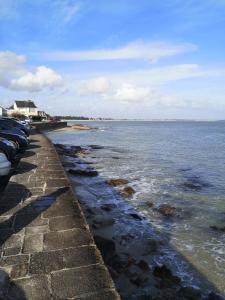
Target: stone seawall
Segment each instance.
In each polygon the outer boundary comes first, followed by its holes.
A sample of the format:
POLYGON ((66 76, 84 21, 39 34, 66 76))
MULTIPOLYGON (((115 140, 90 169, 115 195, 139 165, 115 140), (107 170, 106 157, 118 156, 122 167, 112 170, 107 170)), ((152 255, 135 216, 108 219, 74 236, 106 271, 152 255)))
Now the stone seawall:
POLYGON ((30 138, 31 142, 29 148, 24 154, 20 161, 15 174, 11 177, 8 185, 4 193, 0 195, 0 299, 27 300, 69 299, 86 300, 116 300, 120 299, 110 275, 95 244, 91 233, 85 219, 77 198, 73 193, 72 188, 53 145, 43 134, 33 133, 30 138))
POLYGON ((67 122, 61 121, 63 122, 35 122, 31 124, 32 126, 33 127, 38 131, 52 130, 62 128, 67 127, 67 122))

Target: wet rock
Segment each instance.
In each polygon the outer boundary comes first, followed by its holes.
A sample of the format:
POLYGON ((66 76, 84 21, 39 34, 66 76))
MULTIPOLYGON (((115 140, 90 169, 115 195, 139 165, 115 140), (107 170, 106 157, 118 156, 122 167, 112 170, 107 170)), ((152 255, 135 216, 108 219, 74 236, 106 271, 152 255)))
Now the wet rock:
POLYGON ((68 172, 73 175, 86 176, 97 176, 98 174, 99 173, 95 170, 89 169, 69 169, 68 172))
POLYGON ((182 188, 186 190, 190 190, 199 191, 203 188, 205 187, 209 187, 210 185, 210 184, 201 180, 199 176, 193 176, 191 177, 190 177, 182 184, 181 185, 182 188))
POLYGON ((167 288, 176 285, 180 284, 181 280, 178 276, 173 275, 171 270, 167 267, 164 265, 160 266, 157 266, 154 268, 153 275, 159 279, 160 279, 160 287, 163 288, 167 288))
POLYGON ((118 186, 124 185, 128 183, 128 180, 124 179, 110 179, 108 182, 110 185, 115 187, 118 186))
POLYGON ((148 278, 147 274, 144 273, 139 271, 134 268, 133 269, 131 268, 132 269, 127 272, 127 275, 132 283, 139 287, 142 286, 144 286, 148 280, 148 278))
POLYGON ((120 157, 114 156, 113 155, 112 159, 120 159, 120 157))
POLYGON ((193 169, 189 167, 185 167, 187 168, 180 168, 179 170, 180 172, 184 172, 191 171, 193 169))
POLYGON ((110 226, 114 224, 115 222, 116 221, 112 218, 107 217, 97 216, 93 222, 92 226, 97 229, 100 228, 110 226))
POLYGON ((154 205, 154 203, 152 202, 147 201, 146 204, 148 207, 152 208, 154 205))
POLYGON ((138 220, 142 220, 142 216, 141 218, 138 214, 134 213, 130 213, 129 215, 135 219, 138 220))
POLYGON ((149 266, 147 262, 143 260, 140 260, 137 265, 138 267, 144 271, 149 271, 150 270, 149 266))
POLYGON ((144 245, 144 250, 142 254, 143 255, 147 255, 152 254, 157 252, 159 247, 159 242, 157 240, 153 239, 148 239, 146 242, 145 247, 144 245))
POLYGON ((213 292, 210 292, 206 300, 224 300, 225 298, 213 292))
POLYGON ((92 127, 82 124, 75 124, 71 126, 73 128, 71 129, 80 130, 89 130, 94 129, 92 127))
POLYGON ((88 153, 89 155, 89 151, 86 149, 82 149, 78 151, 77 150, 76 155, 83 157, 87 155, 88 153))
POLYGON ((102 205, 101 208, 103 210, 108 211, 112 211, 115 207, 116 209, 116 204, 104 204, 106 205, 102 205))
POLYGON ((94 239, 96 244, 98 248, 102 254, 104 258, 108 256, 109 257, 113 255, 115 255, 116 247, 115 242, 113 240, 109 239, 96 235, 95 234, 94 239))
POLYGON ((113 280, 114 278, 114 280, 118 278, 119 276, 118 272, 115 270, 109 265, 107 265, 107 267, 112 278, 113 280))
POLYGON ((191 300, 200 300, 201 298, 201 292, 200 290, 193 287, 181 287, 178 293, 178 295, 184 297, 184 299, 191 300))
POLYGON ((71 162, 63 162, 63 167, 67 168, 71 168, 74 167, 75 164, 71 162))
POLYGON ((99 145, 89 145, 90 148, 94 150, 97 150, 104 149, 104 147, 99 145))
POLYGON ((210 226, 210 228, 216 231, 225 232, 225 225, 224 227, 220 227, 213 225, 214 226, 210 226))
POLYGON ((168 205, 164 204, 165 205, 161 205, 158 209, 159 212, 163 215, 167 217, 169 217, 174 216, 176 209, 175 207, 172 207, 168 205))
POLYGON ((134 235, 130 234, 125 234, 127 235, 122 235, 120 238, 120 242, 119 240, 120 245, 126 245, 126 243, 134 239, 136 237, 134 235))
POLYGON ((107 259, 107 264, 109 264, 116 272, 120 274, 125 272, 129 267, 135 263, 135 260, 130 255, 126 253, 121 253, 123 254, 117 254, 113 256, 109 257, 108 261, 107 259))
POLYGON ((126 197, 131 197, 135 192, 135 191, 132 187, 128 186, 126 187, 120 191, 120 193, 122 196, 128 198, 126 197))

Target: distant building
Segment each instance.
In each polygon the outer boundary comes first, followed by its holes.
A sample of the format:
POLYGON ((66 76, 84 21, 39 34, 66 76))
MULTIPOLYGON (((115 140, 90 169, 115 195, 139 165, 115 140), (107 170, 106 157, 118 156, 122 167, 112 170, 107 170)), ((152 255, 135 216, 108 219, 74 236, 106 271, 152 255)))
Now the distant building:
POLYGON ((24 101, 20 101, 16 100, 12 106, 8 108, 8 115, 12 115, 14 113, 18 113, 27 116, 27 117, 38 116, 38 110, 36 106, 33 101, 29 100, 24 101))
POLYGON ((43 120, 47 120, 49 117, 50 116, 43 111, 38 111, 38 117, 39 115, 42 119, 43 120))
POLYGON ((7 110, 4 108, 0 106, 0 117, 7 116, 7 110))

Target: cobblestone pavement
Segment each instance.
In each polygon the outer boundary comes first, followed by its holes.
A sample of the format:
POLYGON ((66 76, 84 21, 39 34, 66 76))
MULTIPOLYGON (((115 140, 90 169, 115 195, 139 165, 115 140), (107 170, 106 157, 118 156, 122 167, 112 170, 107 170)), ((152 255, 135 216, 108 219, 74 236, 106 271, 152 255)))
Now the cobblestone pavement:
POLYGON ((64 299, 107 300, 120 299, 109 274, 95 245, 77 200, 72 191, 68 180, 53 146, 43 134, 33 134, 31 138, 31 144, 18 165, 17 173, 11 177, 9 184, 5 191, 0 197, 0 299, 22 300, 27 299, 64 299))

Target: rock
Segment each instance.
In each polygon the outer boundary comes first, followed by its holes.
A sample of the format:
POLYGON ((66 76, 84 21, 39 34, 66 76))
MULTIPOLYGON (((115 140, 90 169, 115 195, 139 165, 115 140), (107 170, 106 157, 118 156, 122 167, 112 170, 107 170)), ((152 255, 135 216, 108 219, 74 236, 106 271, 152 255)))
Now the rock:
POLYGON ((85 156, 90 153, 89 152, 87 149, 82 149, 78 151, 77 150, 76 155, 84 157, 85 156))
POLYGON ((180 284, 181 280, 178 276, 173 275, 171 270, 167 267, 164 265, 160 266, 157 266, 154 268, 153 275, 158 278, 160 279, 160 286, 163 288, 168 288, 174 285, 176 285, 180 284))
POLYGON ((142 216, 141 218, 138 214, 134 213, 130 213, 129 215, 135 219, 138 220, 142 220, 142 216))
POLYGON ((210 228, 216 231, 225 232, 225 227, 220 227, 213 225, 214 226, 210 226, 210 228))
POLYGON ((113 156, 112 159, 121 159, 119 157, 115 156, 113 156))
POLYGON ((146 204, 148 207, 152 208, 154 205, 154 203, 152 202, 147 201, 146 204))
POLYGON ((117 254, 113 256, 109 257, 109 260, 108 258, 107 262, 116 272, 120 274, 124 272, 133 264, 134 264, 135 260, 130 255, 126 253, 121 253, 123 254, 117 254))
POLYGON ((113 240, 109 239, 96 235, 95 234, 94 239, 96 244, 98 248, 102 254, 104 258, 108 256, 109 257, 115 254, 116 248, 115 242, 113 240))
POLYGON ((73 175, 86 176, 97 176, 98 174, 98 172, 94 170, 88 169, 69 169, 68 172, 73 175))
POLYGON ((89 147, 94 150, 97 150, 104 149, 104 147, 99 145, 90 145, 87 147, 89 147))
POLYGON ((138 267, 144 271, 149 271, 150 268, 149 267, 148 263, 146 261, 142 260, 141 259, 137 265, 138 267))
POLYGON ((92 226, 97 229, 100 228, 110 226, 114 224, 115 222, 116 221, 112 218, 107 217, 97 216, 94 221, 92 226))
POLYGON ((110 185, 115 187, 118 186, 124 185, 128 183, 128 180, 124 179, 110 179, 108 182, 110 185))
POLYGON ((115 280, 116 279, 120 276, 119 275, 116 271, 117 270, 115 270, 109 265, 107 265, 107 267, 109 271, 112 278, 113 279, 115 280))
POLYGON ((181 287, 178 293, 179 295, 188 300, 200 300, 201 298, 201 292, 200 290, 193 287, 181 287))
POLYGON ((157 240, 153 239, 147 239, 144 249, 144 250, 142 255, 148 255, 154 253, 156 253, 158 251, 159 243, 157 240))
POLYGON ((72 124, 72 129, 79 130, 90 130, 93 128, 86 125, 80 124, 74 124, 73 126, 72 124))
POLYGON ((115 204, 104 204, 106 205, 102 205, 101 208, 101 209, 106 211, 110 211, 117 207, 115 204))
POLYGON ((206 300, 224 300, 225 298, 213 292, 210 292, 206 300))
POLYGON ((123 197, 131 197, 135 192, 135 191, 132 187, 129 186, 125 187, 125 188, 120 191, 122 192, 120 192, 123 197))
POLYGON ((128 274, 127 274, 129 278, 132 283, 139 287, 142 286, 144 286, 148 280, 148 276, 145 276, 147 275, 137 270, 136 271, 134 267, 133 269, 129 270, 128 274))
POLYGON ((130 234, 125 234, 127 235, 122 235, 119 242, 121 244, 119 245, 124 245, 131 240, 132 240, 136 237, 134 235, 130 234))
POLYGON ((160 206, 158 210, 161 214, 167 217, 173 216, 175 214, 176 208, 174 207, 172 207, 168 205, 164 204, 165 205, 160 206))

